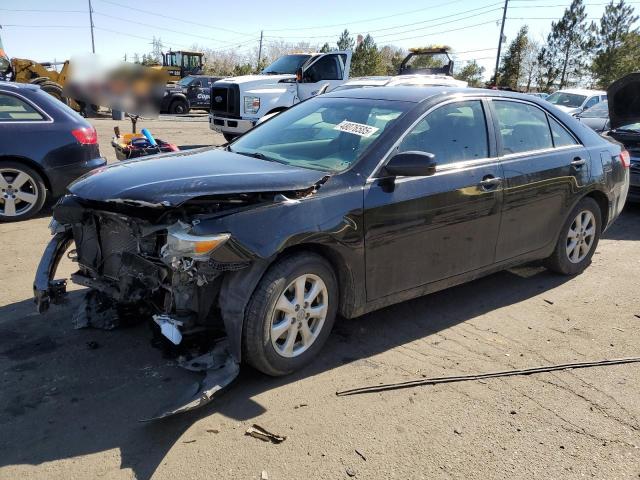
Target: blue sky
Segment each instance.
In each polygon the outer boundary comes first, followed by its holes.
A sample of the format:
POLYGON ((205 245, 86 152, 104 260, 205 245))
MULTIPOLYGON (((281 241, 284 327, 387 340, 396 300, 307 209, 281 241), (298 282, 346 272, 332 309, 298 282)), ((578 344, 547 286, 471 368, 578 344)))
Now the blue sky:
MULTIPOLYGON (((264 30, 265 42, 282 40, 293 42, 306 40, 312 43, 334 42, 345 27, 354 35, 370 33, 379 45, 391 44, 406 47, 440 44, 451 45, 461 60, 476 58, 487 70, 487 74, 493 73, 503 0, 406 0, 399 2, 384 0, 369 0, 365 2, 326 0, 320 2, 298 1, 263 2, 258 0, 229 2, 197 0, 93 0, 96 52, 108 58, 119 58, 149 51, 152 36, 160 37, 165 45, 177 49, 190 47, 195 44, 211 48, 243 51, 257 47, 260 30, 264 30)), ((63 60, 73 55, 91 51, 88 9, 88 0, 0 0, 0 32, 7 55, 43 61, 63 60)), ((510 0, 505 33, 509 43, 523 24, 528 24, 533 38, 542 41, 549 30, 551 21, 560 17, 571 0, 510 0)), ((606 3, 602 0, 586 0, 588 17, 599 20, 606 3)), ((631 2, 636 9, 640 2, 631 2)))

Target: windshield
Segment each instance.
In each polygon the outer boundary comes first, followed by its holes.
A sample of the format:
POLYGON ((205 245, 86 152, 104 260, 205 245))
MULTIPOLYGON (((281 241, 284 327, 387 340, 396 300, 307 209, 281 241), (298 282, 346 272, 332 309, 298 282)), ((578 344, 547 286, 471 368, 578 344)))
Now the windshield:
POLYGON ((177 84, 183 87, 187 87, 192 82, 194 77, 188 76, 187 76, 178 81, 177 84))
POLYGON ((608 101, 602 101, 590 108, 581 113, 579 117, 588 118, 607 118, 609 114, 608 109, 608 101))
POLYGON ((556 105, 566 107, 576 108, 581 106, 586 98, 585 94, 583 95, 561 92, 556 92, 545 99, 549 102, 556 105))
POLYGON ((229 150, 238 153, 294 166, 336 173, 347 169, 356 163, 363 155, 366 149, 397 119, 415 104, 407 102, 365 99, 317 97, 304 102, 293 108, 283 112, 244 135, 230 145, 229 150))
POLYGON ((640 123, 634 123, 626 125, 616 128, 617 132, 618 131, 637 132, 640 133, 640 123))
POLYGON ((262 72, 264 74, 295 74, 297 69, 301 67, 311 56, 303 54, 298 54, 296 55, 286 55, 281 57, 265 68, 262 72))

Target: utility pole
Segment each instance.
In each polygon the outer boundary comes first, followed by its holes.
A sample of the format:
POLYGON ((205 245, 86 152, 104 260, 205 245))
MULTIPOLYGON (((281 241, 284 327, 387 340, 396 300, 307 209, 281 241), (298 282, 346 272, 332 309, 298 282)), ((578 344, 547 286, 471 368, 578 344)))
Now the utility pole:
POLYGON ((91 31, 92 52, 93 53, 95 54, 94 30, 94 26, 92 14, 93 13, 92 8, 91 0, 88 0, 89 10, 90 25, 91 31))
POLYGON ((263 45, 263 31, 261 30, 260 42, 259 43, 258 61, 257 68, 260 68, 261 58, 262 51, 263 45))
POLYGON ((509 0, 505 0, 502 20, 498 47, 496 61, 494 77, 494 82, 497 87, 498 80, 498 72, 500 61, 501 51, 502 41, 503 43, 504 28, 506 19, 508 4, 509 0))

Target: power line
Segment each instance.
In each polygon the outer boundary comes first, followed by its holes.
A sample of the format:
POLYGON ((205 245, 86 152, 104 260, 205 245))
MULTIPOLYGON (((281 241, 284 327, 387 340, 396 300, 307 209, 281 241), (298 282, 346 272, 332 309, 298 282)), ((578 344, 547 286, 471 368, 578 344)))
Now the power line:
POLYGON ((13 24, 4 24, 3 22, 2 27, 8 27, 31 28, 41 28, 45 29, 52 28, 80 28, 84 29, 88 27, 84 26, 74 25, 35 25, 13 24))
POLYGON ((18 9, 0 8, 0 11, 4 11, 20 13, 78 13, 86 13, 86 10, 69 10, 47 9, 18 9))
MULTIPOLYGON (((142 9, 110 0, 98 0, 104 3, 115 5, 126 9, 148 14, 163 18, 188 24, 195 25, 211 29, 215 28, 209 24, 206 24, 183 19, 173 16, 161 14, 156 12, 142 9)), ((224 31, 231 33, 242 36, 252 36, 255 34, 251 34, 244 32, 240 32, 228 29, 222 27, 216 26, 215 29, 217 30, 224 31)))

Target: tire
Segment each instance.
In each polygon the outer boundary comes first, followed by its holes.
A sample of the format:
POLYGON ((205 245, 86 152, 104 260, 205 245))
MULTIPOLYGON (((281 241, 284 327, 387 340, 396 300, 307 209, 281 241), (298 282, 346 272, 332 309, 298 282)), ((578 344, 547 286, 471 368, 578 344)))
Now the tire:
POLYGON ((0 161, 0 222, 12 222, 25 220, 34 216, 41 210, 46 200, 46 186, 40 174, 31 168, 18 162, 0 161), (16 185, 12 182, 19 178, 25 181, 19 185, 16 185))
POLYGON ((47 77, 38 77, 30 81, 31 84, 39 85, 45 82, 50 81, 52 81, 47 77))
POLYGON ((579 202, 569 215, 562 228, 553 254, 545 260, 545 266, 552 271, 565 275, 576 275, 582 273, 590 263, 598 244, 602 228, 600 207, 594 199, 587 197, 579 202), (577 222, 580 216, 580 223, 577 222))
POLYGON ((178 99, 171 102, 169 109, 169 113, 178 115, 185 114, 189 112, 189 108, 187 103, 183 100, 178 99))
POLYGON ((299 253, 281 259, 269 269, 259 283, 248 304, 243 331, 243 357, 251 366, 268 375, 275 376, 285 375, 297 370, 308 364, 319 352, 329 336, 337 313, 339 298, 338 285, 334 271, 325 259, 315 253, 299 253), (300 309, 296 308, 296 279, 305 278, 305 290, 305 295, 312 295, 312 291, 319 292, 305 308, 303 301, 300 309), (286 303, 287 314, 277 307, 286 303), (307 332, 305 341, 302 330, 307 332), (282 332, 279 336, 271 331, 282 332), (305 329, 304 323, 310 328, 305 329), (291 348, 286 348, 290 342, 291 348))
POLYGON ((41 89, 55 98, 66 104, 68 104, 67 98, 63 95, 63 91, 62 87, 58 84, 52 81, 45 81, 40 84, 41 89))
POLYGON ((237 135, 233 134, 225 133, 223 133, 223 136, 227 142, 231 142, 232 141, 236 138, 237 138, 237 135))

